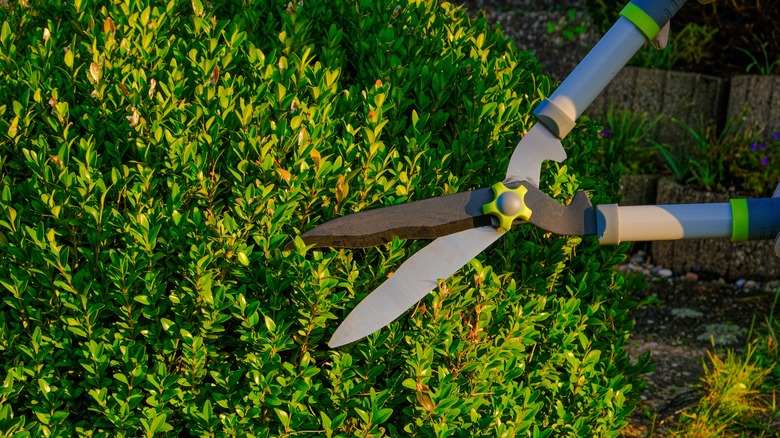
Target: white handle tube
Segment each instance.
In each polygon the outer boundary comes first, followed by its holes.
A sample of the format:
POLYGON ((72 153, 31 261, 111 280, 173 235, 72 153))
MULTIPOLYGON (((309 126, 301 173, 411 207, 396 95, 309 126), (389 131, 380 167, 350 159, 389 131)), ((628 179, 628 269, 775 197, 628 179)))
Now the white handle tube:
POLYGON ((612 27, 552 95, 550 99, 555 105, 575 119, 579 117, 642 46, 647 40, 645 35, 630 21, 624 17, 620 18, 612 27))
POLYGON ((617 244, 623 241, 649 241, 706 238, 728 238, 732 236, 733 229, 732 206, 728 203, 704 204, 654 205, 642 206, 619 206, 615 204, 598 205, 597 210, 597 224, 599 243, 603 245, 617 244))
POLYGON ((640 29, 625 17, 620 18, 548 99, 544 100, 534 111, 539 120, 560 138, 564 138, 573 127, 575 121, 588 107, 647 40, 647 38, 640 29))

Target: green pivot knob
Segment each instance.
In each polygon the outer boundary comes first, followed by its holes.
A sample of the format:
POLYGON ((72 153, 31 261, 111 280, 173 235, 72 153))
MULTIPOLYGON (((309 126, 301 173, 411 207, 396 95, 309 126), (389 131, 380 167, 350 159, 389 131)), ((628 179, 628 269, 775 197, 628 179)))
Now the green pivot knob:
POLYGON ((527 222, 530 219, 532 212, 524 202, 524 198, 527 191, 526 187, 522 186, 512 189, 507 188, 501 181, 493 185, 494 199, 489 203, 483 205, 483 213, 493 215, 499 222, 499 231, 508 231, 511 227, 513 220, 520 219, 527 222))

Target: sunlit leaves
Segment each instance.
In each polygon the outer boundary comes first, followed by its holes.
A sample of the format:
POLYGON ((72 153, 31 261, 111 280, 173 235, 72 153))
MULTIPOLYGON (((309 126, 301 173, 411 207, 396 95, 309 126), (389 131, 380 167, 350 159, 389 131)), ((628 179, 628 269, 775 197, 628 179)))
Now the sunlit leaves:
MULTIPOLYGON (((22 16, 13 8, 0 29, 1 68, 0 153, 0 363, 6 364, 0 430, 55 435, 278 435, 308 432, 330 436, 445 436, 464 430, 487 436, 535 434, 553 436, 608 429, 625 417, 625 405, 603 395, 627 393, 633 374, 622 380, 627 364, 619 349, 628 324, 620 277, 609 269, 620 256, 589 241, 552 237, 521 226, 393 324, 353 346, 331 351, 325 344, 346 313, 425 243, 395 240, 381 247, 359 250, 311 249, 298 236, 317 224, 347 213, 485 186, 502 179, 512 149, 531 122, 531 107, 552 88, 528 53, 519 53, 482 20, 468 22, 463 11, 448 3, 399 1, 385 6, 369 0, 325 2, 262 1, 243 6, 188 0, 153 5, 143 0, 130 0, 104 5, 82 0, 22 16)), ((544 186, 562 202, 580 188, 606 200, 609 170, 584 163, 596 134, 585 128, 568 145, 569 165, 544 168, 544 186)))
POLYGON ((89 66, 89 73, 91 81, 95 83, 99 82, 102 77, 102 64, 94 62, 92 62, 89 66))

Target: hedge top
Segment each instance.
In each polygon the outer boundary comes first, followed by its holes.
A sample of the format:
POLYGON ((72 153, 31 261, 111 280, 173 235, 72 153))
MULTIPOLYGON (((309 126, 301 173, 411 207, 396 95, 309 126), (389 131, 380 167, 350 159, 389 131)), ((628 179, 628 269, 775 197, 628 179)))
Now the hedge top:
MULTIPOLYGON (((0 295, 1 431, 10 436, 187 436, 391 435, 396 436, 615 435, 633 406, 637 372, 621 349, 631 324, 626 280, 611 268, 622 258, 621 249, 604 249, 588 239, 549 237, 532 230, 515 230, 388 329, 348 348, 330 351, 324 344, 343 315, 421 243, 395 241, 368 251, 307 250, 298 240, 294 251, 283 250, 292 237, 335 215, 488 185, 505 169, 512 149, 531 122, 530 110, 552 87, 529 53, 520 53, 497 31, 448 3, 420 1, 172 1, 159 3, 146 0, 41 2, 0 7, 0 295)), ((597 144, 597 127, 585 122, 568 140, 569 165, 544 168, 543 179, 555 198, 565 202, 577 190, 588 190, 597 203, 615 196, 618 172, 586 160, 597 144)))

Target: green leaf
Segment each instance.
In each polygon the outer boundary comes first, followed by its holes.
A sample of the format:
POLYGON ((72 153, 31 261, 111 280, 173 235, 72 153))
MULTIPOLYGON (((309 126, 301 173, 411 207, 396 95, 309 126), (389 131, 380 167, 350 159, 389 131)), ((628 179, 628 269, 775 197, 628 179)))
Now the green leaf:
POLYGON ((354 408, 354 410, 358 415, 363 422, 365 423, 369 423, 371 421, 367 412, 363 410, 358 408, 354 408))
POLYGON ((50 424, 51 422, 51 416, 48 412, 35 411, 35 414, 39 421, 44 424, 50 424))
POLYGON ((167 331, 176 324, 172 321, 169 319, 165 318, 161 318, 160 322, 161 322, 163 329, 167 331))
POLYGON ((69 325, 67 328, 69 331, 81 337, 87 337, 88 335, 86 331, 82 328, 78 326, 73 325, 69 325))
POLYGON ((205 402, 201 411, 201 415, 203 419, 208 420, 212 419, 214 417, 212 404, 208 398, 205 402))
POLYGON ((321 423, 323 427, 326 431, 331 431, 331 420, 328 416, 324 411, 320 411, 321 423))
POLYGON ((383 408, 376 412, 373 417, 373 424, 377 424, 378 425, 383 423, 389 419, 393 412, 393 409, 387 408, 383 408))
POLYGON ((276 330, 276 323, 269 317, 265 315, 264 314, 264 319, 265 325, 269 332, 274 333, 276 330))
POLYGON ((149 21, 151 10, 150 6, 148 6, 141 12, 140 19, 140 23, 143 27, 147 27, 149 23, 149 21))
POLYGON ((39 326, 36 326, 34 330, 33 329, 32 340, 32 345, 33 351, 37 354, 39 350, 42 345, 42 334, 41 330, 39 326))
POLYGON ((7 132, 7 135, 12 138, 15 138, 17 134, 18 131, 19 115, 15 116, 11 123, 7 132))
POLYGON ((173 427, 166 422, 167 416, 165 413, 161 413, 155 417, 151 424, 150 430, 155 434, 161 432, 165 432, 173 430, 173 427))
POLYGON ((181 221, 182 215, 177 211, 179 210, 173 210, 172 214, 172 218, 176 226, 179 226, 181 221))
POLYGON ((69 68, 73 69, 74 59, 74 55, 72 50, 66 50, 64 55, 64 59, 65 65, 69 68))
POLYGON ((194 14, 199 17, 203 16, 204 12, 204 8, 202 3, 201 0, 192 0, 191 3, 193 10, 194 14))
POLYGON ((289 428, 290 426, 290 418, 289 414, 285 411, 281 409, 277 408, 273 408, 277 416, 285 428, 289 428))
POLYGON ((38 382, 40 390, 46 394, 50 393, 51 391, 51 387, 48 382, 47 382, 43 379, 38 379, 38 382))
POLYGON ((10 41, 11 34, 12 34, 9 22, 8 20, 4 20, 3 23, 2 28, 0 31, 0 42, 1 40, 4 45, 7 45, 10 41))

